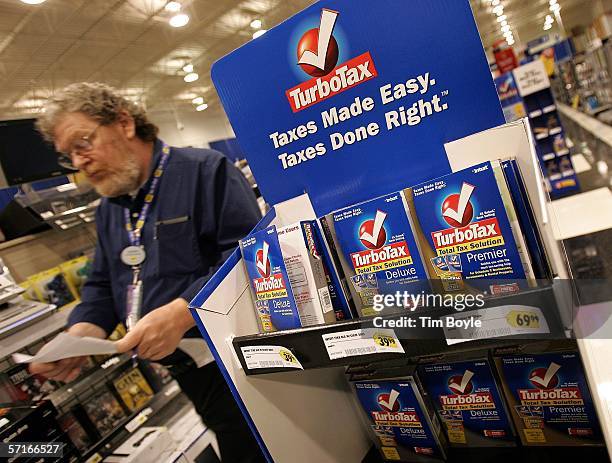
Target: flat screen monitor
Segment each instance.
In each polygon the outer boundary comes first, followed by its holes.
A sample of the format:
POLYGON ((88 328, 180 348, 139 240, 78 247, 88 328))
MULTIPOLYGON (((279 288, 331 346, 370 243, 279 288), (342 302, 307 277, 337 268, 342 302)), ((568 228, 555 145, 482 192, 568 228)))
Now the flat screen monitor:
POLYGON ((72 172, 58 165, 57 160, 57 154, 53 146, 45 141, 35 127, 35 119, 20 119, 22 120, 0 121, 0 187, 11 186, 65 175, 72 172))

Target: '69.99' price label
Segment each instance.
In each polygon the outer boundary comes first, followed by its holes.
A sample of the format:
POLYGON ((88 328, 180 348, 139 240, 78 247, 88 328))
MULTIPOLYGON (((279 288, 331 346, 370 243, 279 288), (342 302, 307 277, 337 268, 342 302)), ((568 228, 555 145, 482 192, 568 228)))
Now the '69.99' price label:
POLYGON ((322 335, 323 341, 327 350, 330 360, 348 357, 380 353, 404 353, 404 350, 395 333, 392 329, 385 329, 367 328, 322 335))
POLYGON ((545 334, 550 332, 546 318, 540 308, 526 305, 507 305, 454 314, 452 317, 455 321, 460 320, 473 319, 479 321, 480 326, 465 324, 468 328, 463 328, 455 326, 451 327, 446 326, 444 330, 448 344, 480 339, 495 338, 513 335, 534 334, 545 334))

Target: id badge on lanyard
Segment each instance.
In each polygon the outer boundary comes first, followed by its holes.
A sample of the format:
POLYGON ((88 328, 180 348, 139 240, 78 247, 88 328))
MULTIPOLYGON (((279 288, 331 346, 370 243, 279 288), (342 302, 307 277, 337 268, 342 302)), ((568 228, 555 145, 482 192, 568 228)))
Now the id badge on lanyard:
POLYGON ((141 233, 145 223, 148 214, 156 194, 159 183, 170 154, 170 149, 168 145, 164 144, 162 148, 162 156, 154 172, 148 193, 145 197, 143 206, 139 214, 135 226, 132 222, 130 215, 130 211, 126 208, 124 212, 125 225, 128 235, 130 244, 122 250, 120 257, 122 262, 126 265, 131 267, 132 273, 132 283, 127 285, 126 298, 126 327, 128 331, 132 330, 140 318, 143 299, 143 283, 140 278, 141 266, 146 258, 146 253, 144 248, 141 244, 141 233))

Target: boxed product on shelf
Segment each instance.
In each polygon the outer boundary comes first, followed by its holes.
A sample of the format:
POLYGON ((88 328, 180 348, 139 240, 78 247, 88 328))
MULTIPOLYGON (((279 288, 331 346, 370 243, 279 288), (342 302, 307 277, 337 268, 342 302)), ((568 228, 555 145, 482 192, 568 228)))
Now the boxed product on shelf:
MULTIPOLYGON (((111 341, 116 341, 124 337, 127 333, 125 326, 121 323, 118 323, 107 339, 111 341)), ((116 354, 101 354, 99 355, 92 355, 91 357, 95 363, 100 364, 104 363, 107 360, 116 354)))
POLYGON ((58 266, 63 273, 79 298, 82 291, 82 288, 91 270, 92 261, 86 256, 82 256, 63 263, 58 266))
POLYGON ((531 205, 519 167, 515 159, 508 159, 501 162, 508 188, 516 214, 516 218, 519 223, 518 229, 523 235, 524 241, 530 258, 534 276, 536 280, 551 280, 553 276, 545 246, 531 205))
POLYGON ((157 362, 152 362, 140 361, 139 365, 144 376, 155 392, 159 392, 167 384, 173 380, 169 370, 163 365, 157 362))
POLYGON ((385 459, 404 462, 422 462, 439 461, 445 459, 447 443, 434 411, 426 401, 415 379, 415 371, 413 367, 383 369, 369 373, 353 374, 350 379, 359 402, 366 416, 368 425, 375 438, 375 444, 385 459))
POLYGON ((430 291, 427 275, 406 211, 402 192, 397 192, 331 212, 326 217, 326 223, 332 224, 337 248, 341 251, 340 260, 344 273, 347 278, 359 316, 375 315, 380 312, 374 309, 374 296, 406 291, 417 293, 430 291))
POLYGON ((87 431, 74 412, 68 411, 56 419, 61 429, 66 433, 77 450, 82 453, 91 447, 95 442, 95 436, 93 436, 87 431))
POLYGON ((562 446, 603 445, 602 434, 579 354, 565 346, 546 348, 534 346, 520 350, 515 353, 506 353, 501 349, 494 353, 494 360, 511 413, 515 425, 523 445, 532 446, 562 446))
MULTIPOLYGON (((333 227, 333 218, 324 216, 318 219, 320 226, 321 233, 320 237, 323 246, 326 246, 325 251, 325 256, 328 268, 337 288, 338 296, 342 298, 341 302, 335 305, 339 305, 342 314, 338 316, 338 309, 335 308, 337 315, 337 319, 350 319, 356 317, 356 309, 352 294, 349 288, 349 283, 342 267, 340 259, 340 253, 337 246, 337 239, 333 227)), ((330 294, 337 292, 330 288, 330 294)))
POLYGON ((322 258, 322 254, 315 240, 315 229, 317 225, 315 221, 304 221, 277 229, 277 234, 284 262, 300 317, 302 326, 334 322, 336 318, 331 298, 324 264, 322 258))
POLYGON ((275 226, 271 226, 263 230, 254 233, 239 242, 251 289, 260 330, 264 332, 268 332, 287 329, 298 328, 302 326, 301 317, 298 310, 290 283, 289 276, 283 258, 275 226))
POLYGON ((41 400, 60 387, 58 383, 41 375, 29 373, 28 364, 19 364, 10 368, 1 374, 0 381, 1 397, 8 398, 7 402, 33 402, 41 400))
POLYGON ((108 388, 105 386, 100 388, 87 398, 82 401, 81 404, 93 426, 97 431, 101 437, 103 437, 113 431, 127 416, 123 408, 117 399, 108 388))
POLYGON ((75 301, 77 297, 67 280, 65 275, 58 266, 28 277, 37 296, 38 300, 61 307, 75 301))
POLYGON ((429 396, 445 429, 448 440, 451 446, 487 447, 515 445, 514 430, 496 381, 486 351, 480 355, 476 353, 467 360, 465 355, 445 358, 440 362, 418 366, 418 379, 429 396))
POLYGON ((0 442, 16 442, 20 443, 25 442, 48 442, 64 434, 55 421, 55 417, 57 413, 56 409, 50 401, 45 400, 34 404, 26 405, 7 405, 0 407, 0 442))
POLYGON ((121 373, 115 378, 112 381, 113 386, 127 408, 130 412, 134 412, 149 402, 154 394, 153 390, 138 367, 130 367, 128 370, 121 373))
POLYGON ((39 299, 34 286, 31 280, 28 279, 18 284, 24 289, 24 292, 22 293, 22 297, 27 300, 32 301, 38 301, 39 299))
POLYGON ((529 255, 522 242, 518 223, 512 224, 511 218, 516 217, 499 161, 479 164, 406 189, 405 193, 416 234, 427 267, 442 280, 444 291, 480 291, 494 295, 518 291, 534 283, 529 255), (461 263, 461 271, 449 272, 441 263, 451 257, 461 263))

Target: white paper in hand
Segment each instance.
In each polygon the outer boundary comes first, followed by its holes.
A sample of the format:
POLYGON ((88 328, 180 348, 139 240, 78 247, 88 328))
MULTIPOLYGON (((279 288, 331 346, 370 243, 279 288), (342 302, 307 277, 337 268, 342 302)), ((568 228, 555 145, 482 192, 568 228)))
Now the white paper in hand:
POLYGON ((35 356, 17 353, 12 356, 15 363, 52 362, 66 358, 89 355, 94 355, 113 354, 117 353, 116 344, 112 341, 89 337, 81 337, 75 336, 65 333, 61 333, 43 346, 35 356))

